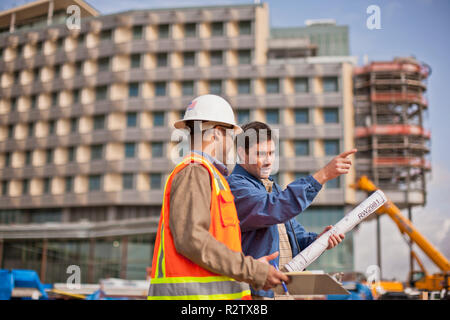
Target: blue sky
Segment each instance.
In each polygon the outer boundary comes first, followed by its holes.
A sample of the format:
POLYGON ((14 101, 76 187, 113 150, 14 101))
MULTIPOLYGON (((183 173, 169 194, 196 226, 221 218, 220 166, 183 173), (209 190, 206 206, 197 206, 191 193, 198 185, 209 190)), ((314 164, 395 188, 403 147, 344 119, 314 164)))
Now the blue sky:
MULTIPOLYGON (((341 25, 348 25, 350 32, 350 45, 351 55, 358 56, 361 65, 363 55, 367 53, 369 60, 390 60, 396 56, 407 56, 414 55, 417 59, 430 65, 433 71, 428 83, 427 97, 429 101, 429 111, 427 119, 427 126, 432 132, 431 156, 433 171, 428 185, 429 191, 427 207, 414 209, 414 223, 446 256, 450 258, 450 209, 448 191, 448 182, 450 178, 450 148, 447 140, 450 136, 450 90, 449 86, 450 66, 449 60, 450 46, 450 20, 447 16, 450 12, 450 1, 444 0, 369 0, 340 0, 279 0, 267 1, 269 5, 271 27, 302 26, 306 19, 333 18, 341 25), (369 16, 366 12, 367 6, 374 4, 381 8, 381 30, 369 30, 366 26, 366 21, 369 16)), ((408 261, 406 246, 392 222, 385 216, 382 220, 383 236, 383 275, 404 280, 408 261)), ((197 6, 206 5, 248 3, 253 1, 225 0, 221 1, 189 0, 144 1, 140 0, 89 0, 88 2, 103 14, 142 8, 197 6)), ((375 263, 374 222, 368 222, 355 231, 355 260, 356 268, 363 272, 369 264, 375 263)), ((1 10, 29 2, 25 0, 3 0, 0 6, 1 10)), ((425 258, 425 262, 432 272, 436 270, 425 258)))

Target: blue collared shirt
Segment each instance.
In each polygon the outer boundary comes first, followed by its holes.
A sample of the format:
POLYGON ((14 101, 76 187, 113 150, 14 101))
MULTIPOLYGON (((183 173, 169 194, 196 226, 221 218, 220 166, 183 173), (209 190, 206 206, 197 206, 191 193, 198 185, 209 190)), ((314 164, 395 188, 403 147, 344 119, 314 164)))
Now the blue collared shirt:
MULTIPOLYGON (((257 259, 275 252, 279 250, 279 236, 277 224, 281 223, 285 224, 292 251, 294 257, 317 238, 317 233, 307 232, 303 226, 294 218, 306 209, 311 203, 323 186, 311 176, 295 180, 283 190, 274 182, 271 193, 267 192, 261 180, 253 176, 241 166, 237 164, 227 180, 233 194, 242 232, 242 248, 245 255, 249 255, 257 259)), ((252 293, 260 296, 273 297, 273 291, 254 291, 252 287, 252 293)), ((279 263, 278 257, 271 262, 279 263)), ((272 177, 268 178, 273 181, 272 177)))

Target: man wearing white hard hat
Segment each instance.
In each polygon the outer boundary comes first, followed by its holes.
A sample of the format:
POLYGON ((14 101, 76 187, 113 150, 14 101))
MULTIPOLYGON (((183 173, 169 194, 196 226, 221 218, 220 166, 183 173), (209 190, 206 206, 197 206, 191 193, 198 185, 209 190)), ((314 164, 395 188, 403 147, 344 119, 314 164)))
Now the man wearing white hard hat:
POLYGON ((274 287, 284 281, 288 281, 288 277, 267 263, 278 256, 278 251, 257 260, 242 253, 240 228, 232 193, 225 178, 229 174, 225 164, 228 151, 232 150, 234 135, 243 131, 236 123, 232 108, 226 100, 218 96, 209 94, 197 97, 188 105, 183 119, 175 122, 175 128, 189 131, 191 146, 191 151, 175 168, 169 176, 165 185, 161 215, 159 223, 152 264, 151 282, 148 296, 148 300, 161 299, 251 299, 249 285, 266 290, 274 287))

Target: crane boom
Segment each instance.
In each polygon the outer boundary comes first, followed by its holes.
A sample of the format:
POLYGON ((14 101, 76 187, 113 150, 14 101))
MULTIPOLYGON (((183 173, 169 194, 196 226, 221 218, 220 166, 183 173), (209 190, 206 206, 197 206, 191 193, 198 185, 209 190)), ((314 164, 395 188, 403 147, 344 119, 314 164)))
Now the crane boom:
MULTIPOLYGON (((407 234, 412 241, 419 246, 428 257, 445 273, 450 271, 450 263, 443 254, 434 247, 413 225, 410 220, 403 216, 400 210, 392 201, 388 200, 388 202, 375 213, 380 214, 387 213, 394 222, 395 222, 400 231, 407 234)), ((356 187, 367 192, 372 192, 377 190, 376 186, 365 175, 357 181, 356 187)))

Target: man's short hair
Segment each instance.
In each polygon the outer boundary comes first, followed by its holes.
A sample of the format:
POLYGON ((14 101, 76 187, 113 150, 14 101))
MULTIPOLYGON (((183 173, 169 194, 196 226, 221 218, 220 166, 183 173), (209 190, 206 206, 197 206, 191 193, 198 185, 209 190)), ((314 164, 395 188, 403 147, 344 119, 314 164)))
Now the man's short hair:
POLYGON ((261 142, 273 140, 272 135, 272 131, 269 125, 262 122, 257 121, 253 121, 243 125, 242 127, 242 132, 237 137, 236 141, 238 145, 244 147, 245 153, 248 154, 249 150, 252 146, 261 142))

